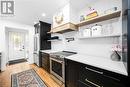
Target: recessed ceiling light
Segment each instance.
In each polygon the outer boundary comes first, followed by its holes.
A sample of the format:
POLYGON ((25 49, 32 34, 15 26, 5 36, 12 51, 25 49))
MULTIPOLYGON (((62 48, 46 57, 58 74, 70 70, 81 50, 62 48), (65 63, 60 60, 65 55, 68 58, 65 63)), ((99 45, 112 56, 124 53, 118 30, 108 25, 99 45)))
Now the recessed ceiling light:
POLYGON ((42 16, 45 17, 47 15, 44 13, 42 13, 42 16))
POLYGON ((36 20, 34 23, 35 24, 37 24, 36 20))

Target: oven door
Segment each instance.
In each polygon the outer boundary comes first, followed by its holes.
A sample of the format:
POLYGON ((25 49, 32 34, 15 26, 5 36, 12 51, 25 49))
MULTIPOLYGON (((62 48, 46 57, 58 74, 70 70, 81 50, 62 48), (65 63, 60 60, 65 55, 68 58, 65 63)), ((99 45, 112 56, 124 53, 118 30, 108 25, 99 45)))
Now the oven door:
POLYGON ((64 72, 64 68, 65 70, 64 65, 64 61, 62 61, 52 58, 50 58, 50 73, 56 77, 58 79, 63 82, 64 82, 64 77, 65 79, 64 72))

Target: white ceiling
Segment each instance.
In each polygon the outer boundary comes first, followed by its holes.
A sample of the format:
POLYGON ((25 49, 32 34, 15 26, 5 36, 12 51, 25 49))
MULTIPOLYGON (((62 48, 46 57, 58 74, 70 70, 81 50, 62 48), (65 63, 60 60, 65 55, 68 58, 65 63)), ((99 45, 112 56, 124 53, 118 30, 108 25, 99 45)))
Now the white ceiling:
MULTIPOLYGON (((69 0, 15 0, 15 16, 11 17, 0 17, 0 19, 8 20, 21 23, 32 25, 34 25, 35 20, 37 23, 38 21, 39 20, 46 22, 51 23, 52 23, 52 17, 55 12, 60 8, 62 7, 69 2, 70 1, 69 0), (41 16, 43 12, 46 13, 46 16, 44 17, 41 16)), ((88 4, 93 3, 98 0, 70 0, 71 4, 72 2, 72 5, 78 9, 82 8, 88 4)))

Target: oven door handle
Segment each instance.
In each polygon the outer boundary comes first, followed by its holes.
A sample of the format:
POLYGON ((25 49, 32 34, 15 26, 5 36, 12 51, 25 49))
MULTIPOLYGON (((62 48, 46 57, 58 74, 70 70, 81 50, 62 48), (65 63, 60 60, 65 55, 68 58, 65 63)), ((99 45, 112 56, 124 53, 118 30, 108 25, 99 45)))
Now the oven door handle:
POLYGON ((49 59, 55 61, 59 63, 63 63, 63 61, 56 60, 56 59, 51 58, 49 59))

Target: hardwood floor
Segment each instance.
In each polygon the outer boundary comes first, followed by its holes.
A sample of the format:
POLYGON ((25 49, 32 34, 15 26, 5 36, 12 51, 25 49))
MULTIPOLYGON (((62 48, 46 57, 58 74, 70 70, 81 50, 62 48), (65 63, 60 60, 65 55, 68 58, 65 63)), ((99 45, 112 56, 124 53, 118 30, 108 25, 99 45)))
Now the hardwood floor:
POLYGON ((57 84, 53 79, 52 79, 50 74, 48 73, 43 69, 38 67, 34 64, 31 64, 31 65, 26 62, 22 63, 21 63, 8 66, 7 67, 6 71, 0 73, 0 87, 11 87, 11 74, 17 73, 20 72, 33 68, 45 83, 48 87, 64 87, 63 83, 62 85, 57 84))

